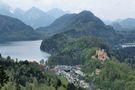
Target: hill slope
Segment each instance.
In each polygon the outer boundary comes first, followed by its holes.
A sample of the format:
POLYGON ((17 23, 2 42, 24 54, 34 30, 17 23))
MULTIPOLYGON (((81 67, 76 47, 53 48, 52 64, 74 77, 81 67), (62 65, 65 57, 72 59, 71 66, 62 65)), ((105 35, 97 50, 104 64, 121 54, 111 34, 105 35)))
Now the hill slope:
POLYGON ((44 32, 51 35, 49 36, 62 32, 67 31, 73 29, 78 29, 80 30, 89 29, 89 27, 91 27, 93 25, 95 27, 94 25, 96 21, 97 22, 96 24, 100 25, 98 26, 103 26, 104 24, 101 20, 95 17, 92 13, 87 11, 84 11, 78 14, 67 14, 59 18, 53 23, 48 27, 40 28, 37 30, 46 31, 44 32))
POLYGON ((109 25, 112 25, 116 30, 121 31, 130 31, 135 30, 135 19, 131 18, 129 18, 122 20, 113 22, 109 25))
POLYGON ((40 35, 36 33, 33 29, 33 28, 25 24, 19 20, 17 19, 2 15, 0 15, 0 22, 1 20, 0 25, 0 42, 4 41, 8 41, 23 40, 34 40, 39 38, 38 35, 40 35))
POLYGON ((107 47, 106 43, 113 46, 114 45, 119 42, 119 37, 113 28, 109 26, 107 26, 98 18, 88 11, 83 11, 82 13, 76 14, 66 15, 56 20, 52 25, 47 28, 48 29, 45 33, 50 35, 48 38, 44 39, 41 45, 41 50, 45 51, 52 54, 49 61, 52 64, 66 64, 70 65, 75 64, 82 64, 84 56, 83 57, 83 52, 87 51, 87 49, 90 49, 94 47, 103 48, 107 50, 108 50, 108 45, 107 47))
POLYGON ((87 11, 84 11, 78 14, 68 14, 63 16, 58 19, 48 27, 42 28, 37 29, 37 30, 45 33, 45 36, 49 37, 54 35, 57 34, 62 33, 68 35, 66 36, 74 37, 87 36, 91 35, 89 36, 94 36, 102 38, 105 38, 103 39, 109 42, 116 41, 118 41, 114 39, 118 38, 118 36, 114 29, 112 27, 108 26, 107 26, 98 18, 93 14, 91 12, 87 11))

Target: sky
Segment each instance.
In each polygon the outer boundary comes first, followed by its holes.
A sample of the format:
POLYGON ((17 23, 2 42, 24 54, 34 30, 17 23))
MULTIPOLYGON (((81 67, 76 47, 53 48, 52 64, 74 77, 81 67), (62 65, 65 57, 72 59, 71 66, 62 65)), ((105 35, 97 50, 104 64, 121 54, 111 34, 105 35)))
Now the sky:
POLYGON ((4 4, 3 3, 7 4, 13 8, 11 9, 20 8, 24 10, 27 10, 34 6, 41 9, 45 11, 47 11, 53 8, 59 8, 65 11, 75 12, 76 13, 80 12, 84 10, 89 10, 95 14, 97 16, 103 19, 108 20, 112 20, 128 18, 135 18, 135 0, 0 0, 0 4, 4 4))

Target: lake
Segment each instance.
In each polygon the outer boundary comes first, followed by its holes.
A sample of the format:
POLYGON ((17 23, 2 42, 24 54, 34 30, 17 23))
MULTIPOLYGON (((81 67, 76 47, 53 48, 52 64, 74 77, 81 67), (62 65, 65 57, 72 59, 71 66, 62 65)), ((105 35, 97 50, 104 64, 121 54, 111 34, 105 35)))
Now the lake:
POLYGON ((5 57, 9 56, 14 59, 23 60, 36 61, 40 61, 42 59, 47 60, 50 55, 46 53, 41 51, 40 48, 40 47, 42 40, 39 40, 35 41, 23 41, 9 42, 0 44, 0 52, 3 57, 5 57))

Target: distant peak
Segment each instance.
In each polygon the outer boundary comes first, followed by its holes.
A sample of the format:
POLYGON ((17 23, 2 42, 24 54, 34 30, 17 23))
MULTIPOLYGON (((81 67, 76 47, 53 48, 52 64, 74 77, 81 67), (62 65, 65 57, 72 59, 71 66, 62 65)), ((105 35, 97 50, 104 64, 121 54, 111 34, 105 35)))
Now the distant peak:
POLYGON ((34 11, 32 10, 37 11, 42 11, 40 9, 36 7, 33 7, 28 10, 29 11, 34 11))
POLYGON ((29 13, 42 13, 43 14, 45 12, 40 9, 36 7, 33 7, 31 8, 26 12, 29 13))
POLYGON ((128 18, 125 20, 135 20, 134 18, 128 18))
POLYGON ((16 12, 14 11, 24 12, 21 8, 17 8, 13 11, 16 12))
POLYGON ((30 9, 39 9, 37 7, 33 7, 30 9))
POLYGON ((79 13, 81 15, 95 15, 90 11, 88 11, 86 10, 79 13))

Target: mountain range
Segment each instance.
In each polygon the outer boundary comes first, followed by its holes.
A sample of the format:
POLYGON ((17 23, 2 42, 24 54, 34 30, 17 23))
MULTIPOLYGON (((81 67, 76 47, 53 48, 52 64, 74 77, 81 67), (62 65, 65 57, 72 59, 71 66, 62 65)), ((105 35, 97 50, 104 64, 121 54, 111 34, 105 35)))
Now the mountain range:
POLYGON ((64 11, 60 9, 56 8, 53 9, 46 12, 43 11, 38 8, 34 7, 33 7, 26 11, 21 10, 20 8, 16 8, 15 10, 11 10, 11 8, 7 5, 0 5, 0 14, 12 17, 19 19, 28 25, 32 26, 34 28, 44 27, 48 26, 54 21, 58 18, 67 13, 67 12, 64 11))
POLYGON ((135 30, 135 19, 133 18, 126 18, 128 19, 123 19, 114 21, 110 23, 107 23, 112 26, 113 26, 114 29, 120 31, 131 31, 135 30))

